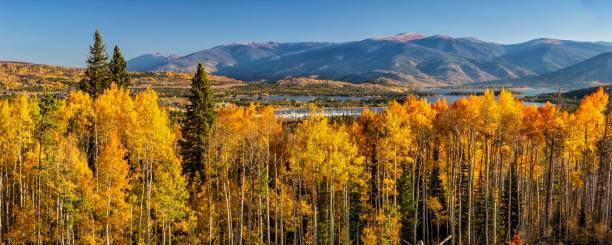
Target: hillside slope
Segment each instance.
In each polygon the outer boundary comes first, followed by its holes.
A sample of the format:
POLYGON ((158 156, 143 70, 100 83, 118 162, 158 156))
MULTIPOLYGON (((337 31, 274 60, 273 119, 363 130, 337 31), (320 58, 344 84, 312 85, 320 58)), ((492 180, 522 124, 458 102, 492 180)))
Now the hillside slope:
POLYGON ((555 71, 573 65, 602 53, 612 51, 610 44, 598 42, 581 42, 543 38, 533 40, 523 43, 504 46, 505 51, 505 55, 495 58, 496 61, 508 63, 528 69, 537 74, 544 74, 555 71))
POLYGON ((127 66, 127 71, 151 71, 155 70, 164 65, 180 57, 180 55, 176 54, 170 55, 166 55, 158 53, 153 54, 145 54, 132 59, 130 61, 127 66))
POLYGON ((239 43, 219 46, 180 57, 169 59, 153 66, 143 64, 142 59, 132 59, 128 62, 132 70, 155 71, 193 72, 197 63, 202 62, 210 73, 232 77, 247 81, 274 81, 294 77, 307 77, 321 79, 345 81, 354 83, 369 82, 385 79, 422 87, 433 86, 454 86, 487 81, 501 81, 541 75, 567 67, 599 54, 612 51, 612 44, 605 42, 581 42, 551 39, 537 39, 523 43, 506 45, 479 40, 475 38, 455 38, 443 35, 426 36, 416 33, 403 33, 393 36, 371 38, 359 41, 339 43, 315 42, 293 43, 239 43))
POLYGON ((562 87, 566 89, 571 88, 577 88, 595 86, 612 84, 612 52, 601 54, 574 65, 565 68, 558 71, 536 77, 530 83, 542 86, 561 84, 562 87))

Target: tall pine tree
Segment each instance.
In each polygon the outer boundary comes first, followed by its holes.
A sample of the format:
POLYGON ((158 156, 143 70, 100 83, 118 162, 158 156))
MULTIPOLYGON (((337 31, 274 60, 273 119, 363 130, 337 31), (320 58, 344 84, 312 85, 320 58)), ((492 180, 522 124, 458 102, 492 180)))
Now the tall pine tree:
POLYGON ((504 182, 505 187, 503 191, 501 201, 500 216, 502 239, 506 238, 506 241, 510 241, 516 233, 518 226, 519 219, 518 218, 519 205, 518 196, 518 179, 516 171, 517 162, 510 163, 510 172, 506 179, 504 182))
POLYGON ((126 68, 128 64, 122 55, 118 46, 115 46, 112 59, 109 64, 110 81, 116 83, 120 87, 125 88, 123 89, 128 89, 131 84, 131 80, 128 73, 126 68))
POLYGON ((406 241, 414 241, 414 222, 419 222, 414 216, 415 201, 413 195, 413 186, 411 182, 410 177, 411 173, 408 168, 404 168, 404 170, 400 178, 398 185, 398 193, 399 191, 398 199, 399 207, 401 214, 401 225, 402 223, 400 238, 406 241))
POLYGON ((88 65, 85 74, 85 78, 82 79, 80 83, 80 89, 88 93, 95 98, 100 94, 106 89, 110 87, 109 73, 108 64, 108 58, 105 53, 106 52, 106 48, 102 41, 101 35, 97 29, 94 35, 94 45, 89 47, 90 51, 90 54, 87 61, 88 65))
MULTIPOLYGON (((485 229, 486 221, 486 215, 485 217, 486 209, 485 205, 486 199, 486 193, 485 178, 483 174, 483 170, 478 171, 478 177, 473 181, 475 182, 474 187, 474 213, 473 211, 474 219, 474 235, 475 239, 474 241, 478 244, 482 244, 486 243, 486 233, 485 229)), ((489 195, 489 201, 492 202, 493 200, 491 195, 489 195)), ((489 205, 489 211, 492 211, 489 205)))
POLYGON ((192 86, 190 90, 190 95, 188 99, 190 103, 187 107, 186 117, 184 120, 182 131, 183 140, 181 142, 181 153, 183 157, 183 171, 191 178, 195 177, 197 172, 199 174, 203 167, 203 156, 207 142, 207 137, 210 127, 215 119, 216 115, 212 93, 207 75, 202 64, 199 62, 196 73, 192 81, 192 86))
POLYGON ((434 221, 433 225, 436 229, 431 232, 435 233, 435 238, 440 239, 444 239, 448 235, 446 231, 448 230, 445 222, 443 222, 446 218, 443 216, 447 216, 448 211, 446 210, 447 204, 446 197, 446 193, 444 189, 443 183, 441 179, 441 175, 440 166, 436 164, 431 171, 429 179, 429 196, 436 198, 440 205, 441 209, 436 212, 430 211, 434 221))

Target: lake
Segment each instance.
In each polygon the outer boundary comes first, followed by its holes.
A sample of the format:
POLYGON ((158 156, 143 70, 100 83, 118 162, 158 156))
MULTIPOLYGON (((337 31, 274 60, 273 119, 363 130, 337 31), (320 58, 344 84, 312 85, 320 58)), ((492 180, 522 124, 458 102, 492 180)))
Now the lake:
POLYGON ((332 99, 338 101, 342 101, 353 100, 355 101, 368 100, 371 98, 367 97, 345 96, 253 96, 249 97, 243 97, 248 98, 256 102, 265 102, 276 101, 287 100, 291 101, 292 100, 302 102, 309 102, 320 98, 327 99, 332 99))
MULTIPOLYGON (((370 100, 370 97, 354 96, 253 96, 249 97, 245 97, 257 102, 265 102, 285 100, 292 100, 302 102, 309 102, 320 98, 327 99, 332 99, 337 101, 341 101, 354 100, 352 101, 370 100)), ((447 95, 448 93, 455 92, 475 93, 480 92, 484 92, 484 89, 464 89, 466 90, 458 89, 436 89, 432 90, 423 90, 423 92, 428 92, 438 94, 441 96, 427 96, 428 103, 434 102, 438 99, 446 98, 448 104, 452 104, 457 100, 463 97, 468 97, 468 95, 447 95)), ((515 96, 518 98, 522 98, 526 96, 531 96, 546 93, 556 92, 556 90, 533 89, 531 90, 516 90, 524 94, 515 96)), ((540 106, 544 105, 544 103, 525 102, 525 105, 532 105, 534 104, 540 106)))
MULTIPOLYGON (((383 112, 386 108, 378 107, 371 107, 369 108, 324 108, 323 112, 324 116, 359 116, 365 109, 379 113, 383 112)), ((300 109, 275 109, 274 113, 275 113, 276 117, 282 118, 293 119, 299 119, 304 118, 308 116, 310 111, 307 109, 298 108, 300 109)))
MULTIPOLYGON (((261 102, 279 100, 293 100, 303 102, 307 102, 315 100, 319 98, 327 98, 339 101, 353 100, 358 101, 371 99, 367 97, 335 96, 262 96, 258 97, 250 97, 251 99, 261 101, 261 102)), ((463 97, 469 97, 466 95, 445 95, 452 92, 466 92, 468 93, 485 92, 482 90, 436 89, 438 90, 425 90, 422 92, 429 92, 439 94, 441 96, 430 96, 426 97, 428 102, 432 103, 439 99, 446 98, 448 104, 452 104, 457 100, 463 97)), ((378 106, 373 108, 324 108, 324 116, 340 116, 344 115, 351 116, 358 116, 366 109, 380 113, 386 109, 378 106)), ((276 116, 280 118, 297 119, 308 117, 309 109, 299 109, 276 109, 275 112, 276 116)), ((543 93, 557 92, 554 90, 548 90, 540 89, 538 90, 516 90, 524 94, 515 96, 515 97, 520 98, 527 96, 531 96, 543 93)), ((533 105, 540 106, 544 106, 546 103, 528 102, 523 102, 527 106, 533 105)))
MULTIPOLYGON (((469 97, 469 95, 445 95, 452 92, 458 92, 473 93, 482 92, 486 91, 483 89, 464 89, 466 90, 458 89, 435 89, 433 90, 423 90, 423 92, 429 92, 433 93, 440 94, 440 96, 431 96, 427 97, 428 102, 432 103, 436 101, 437 99, 441 99, 445 97, 448 104, 452 104, 457 100, 463 97, 469 97)), ((557 92, 557 90, 543 89, 533 89, 529 90, 516 90, 516 91, 524 94, 514 96, 520 99, 526 96, 532 96, 544 93, 548 93, 557 92)), ((525 106, 535 105, 538 106, 544 106, 546 103, 532 102, 524 102, 525 106)))

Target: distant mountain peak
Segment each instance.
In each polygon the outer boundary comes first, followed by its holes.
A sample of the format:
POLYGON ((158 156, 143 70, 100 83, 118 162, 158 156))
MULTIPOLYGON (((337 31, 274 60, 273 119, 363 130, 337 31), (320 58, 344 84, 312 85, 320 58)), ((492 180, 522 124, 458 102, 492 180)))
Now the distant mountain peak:
POLYGON ((230 44, 230 46, 234 45, 235 46, 241 46, 260 47, 271 47, 276 46, 280 43, 276 42, 240 42, 236 43, 230 44))
POLYGON ((485 41, 472 37, 462 37, 464 38, 459 38, 457 39, 464 40, 465 40, 476 43, 485 43, 492 44, 496 44, 498 43, 485 41))
POLYGON ((379 37, 372 38, 372 40, 390 40, 394 41, 405 42, 417 39, 425 38, 428 36, 413 32, 404 32, 406 33, 401 33, 393 36, 379 37))
POLYGON ((443 39, 455 39, 447 35, 441 34, 437 34, 433 36, 430 38, 443 39))
POLYGON ((168 55, 157 52, 152 54, 144 54, 129 60, 128 62, 127 69, 130 71, 153 70, 162 65, 182 57, 181 55, 177 54, 172 54, 168 55))
MULTIPOLYGON (((166 58, 175 59, 181 57, 181 55, 177 54, 164 54, 157 52, 149 55, 152 57, 162 58, 166 58)), ((142 57, 147 56, 146 54, 138 57, 142 57)))
POLYGON ((544 38, 538 38, 540 39, 535 39, 528 42, 528 43, 533 45, 540 44, 550 44, 559 45, 563 44, 563 41, 558 39, 544 38))

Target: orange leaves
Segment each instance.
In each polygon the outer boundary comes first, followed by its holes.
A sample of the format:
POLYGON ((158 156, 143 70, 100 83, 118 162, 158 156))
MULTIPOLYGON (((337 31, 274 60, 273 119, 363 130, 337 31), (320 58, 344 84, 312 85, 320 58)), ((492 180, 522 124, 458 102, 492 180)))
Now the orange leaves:
POLYGON ((560 134, 564 123, 559 112, 559 109, 553 105, 549 102, 547 102, 544 107, 540 107, 539 109, 541 116, 541 121, 542 131, 546 134, 560 134))
MULTIPOLYGON (((194 234, 194 243, 210 241, 228 242, 239 231, 247 243, 265 241, 267 225, 283 227, 270 232, 286 237, 293 232, 299 240, 313 238, 314 224, 320 225, 318 235, 325 241, 333 218, 333 239, 345 236, 346 221, 350 221, 350 233, 358 226, 362 243, 397 243, 401 228, 411 228, 411 216, 420 222, 424 209, 431 224, 444 225, 463 217, 451 209, 465 203, 466 191, 472 190, 472 211, 484 213, 482 204, 488 200, 494 210, 504 203, 497 194, 516 189, 500 188, 507 178, 518 178, 523 216, 542 215, 538 208, 544 205, 547 176, 552 176, 552 190, 575 190, 570 196, 580 207, 590 186, 595 188, 600 151, 596 150, 603 137, 607 95, 601 91, 586 97, 576 113, 563 112, 550 103, 542 107, 525 106, 507 91, 502 91, 497 99, 492 92, 460 99, 449 106, 443 99, 433 104, 409 96, 403 104, 391 102, 384 113, 366 111, 354 122, 343 124, 322 116, 314 106, 310 116, 298 124, 276 120, 273 107, 226 107, 218 109, 218 116, 210 131, 200 178, 195 178, 191 196, 176 152, 178 125, 170 125, 167 112, 159 106, 157 94, 150 89, 137 95, 113 86, 94 101, 85 93, 73 92, 59 111, 58 127, 51 130, 55 145, 45 152, 46 168, 40 171, 46 182, 42 184, 43 215, 56 218, 57 207, 72 223, 77 243, 100 243, 108 223, 112 242, 127 243, 129 218, 133 218, 134 234, 145 231, 145 208, 150 207, 153 242, 160 242, 159 235, 177 231, 172 236, 176 241, 194 234), (56 197, 66 198, 66 207, 57 206, 56 197), (140 212, 144 224, 136 228, 140 212), (485 200, 487 189, 491 195, 485 200), (525 204, 534 201, 533 207, 525 204)), ((11 208, 9 216, 15 217, 8 229, 10 238, 32 243, 34 185, 37 173, 38 149, 36 121, 40 119, 38 104, 29 102, 26 96, 0 102, 0 164, 12 186, 24 186, 24 206, 11 208), (9 172, 19 167, 19 172, 9 172)), ((557 207, 558 192, 553 192, 553 213, 557 207)), ((46 234, 45 242, 52 242, 53 237, 46 234)), ((46 226, 44 232, 52 233, 46 226)))
POLYGON ((523 243, 519 235, 514 235, 513 240, 508 244, 511 245, 522 245, 523 243))
MULTIPOLYGON (((453 131, 454 133, 463 135, 463 134, 467 133, 468 127, 476 128, 478 125, 479 115, 478 113, 479 97, 469 97, 469 100, 463 97, 455 101, 456 102, 451 105, 450 110, 445 111, 443 116, 437 120, 438 128, 443 131, 453 131)), ((442 134, 445 132, 438 132, 442 134)))
POLYGON ((437 113, 435 114, 437 114, 441 113, 447 109, 448 109, 448 104, 445 97, 443 97, 441 101, 439 98, 435 101, 437 102, 431 105, 431 106, 437 113))
POLYGON ((448 218, 446 214, 444 214, 444 211, 445 207, 440 202, 438 197, 429 197, 427 200, 427 208, 434 212, 436 219, 436 223, 439 224, 443 222, 444 220, 448 218))
MULTIPOLYGON (((145 199, 144 193, 135 193, 128 198, 128 191, 150 182, 153 190, 152 198, 146 198, 160 215, 174 219, 184 216, 185 207, 182 203, 187 199, 186 188, 179 159, 175 152, 175 133, 170 127, 167 112, 159 107, 157 94, 152 90, 148 89, 144 92, 132 97, 129 91, 119 88, 113 84, 110 89, 106 90, 94 101, 84 92, 72 92, 61 112, 66 120, 68 137, 75 136, 83 146, 99 148, 99 154, 92 157, 95 161, 91 171, 83 160, 73 163, 72 169, 77 173, 71 180, 82 184, 73 187, 75 192, 81 194, 80 198, 90 201, 86 203, 98 219, 92 221, 87 215, 82 222, 102 222, 102 226, 95 224, 99 228, 103 228, 107 223, 109 227, 109 236, 111 241, 124 242, 129 215, 129 205, 145 199), (128 160, 134 164, 129 166, 128 160), (91 180, 92 175, 97 177, 91 180)), ((85 239, 100 241, 100 237, 91 236, 85 239)), ((63 140, 61 144, 77 145, 63 140)))
POLYGON ((577 171, 572 171, 570 174, 570 176, 572 187, 573 190, 582 189, 584 184, 581 177, 582 173, 582 170, 575 170, 577 171))
POLYGON ((378 244, 379 239, 380 235, 375 229, 375 227, 370 225, 365 227, 364 228, 362 232, 361 241, 364 245, 374 245, 378 244))
MULTIPOLYGON (((211 140, 213 144, 220 146, 211 152, 213 156, 222 159, 233 159, 243 152, 246 147, 253 150, 252 154, 259 154, 250 157, 268 157, 275 152, 270 152, 278 142, 282 132, 282 128, 280 123, 274 116, 273 108, 268 106, 263 108, 258 111, 254 105, 247 107, 241 107, 229 106, 218 110, 216 121, 212 129, 211 140)), ((222 164, 232 164, 229 162, 218 162, 222 164)))
POLYGON ((528 138, 541 139, 544 137, 543 132, 544 124, 542 118, 542 116, 539 111, 537 106, 533 105, 527 107, 523 107, 523 120, 521 129, 521 133, 528 137, 528 138))
POLYGON ((129 167, 124 159, 125 152, 122 145, 119 140, 116 132, 111 132, 108 143, 103 146, 98 160, 96 163, 96 168, 98 172, 98 176, 103 180, 105 184, 121 186, 125 187, 127 180, 127 176, 129 167))

